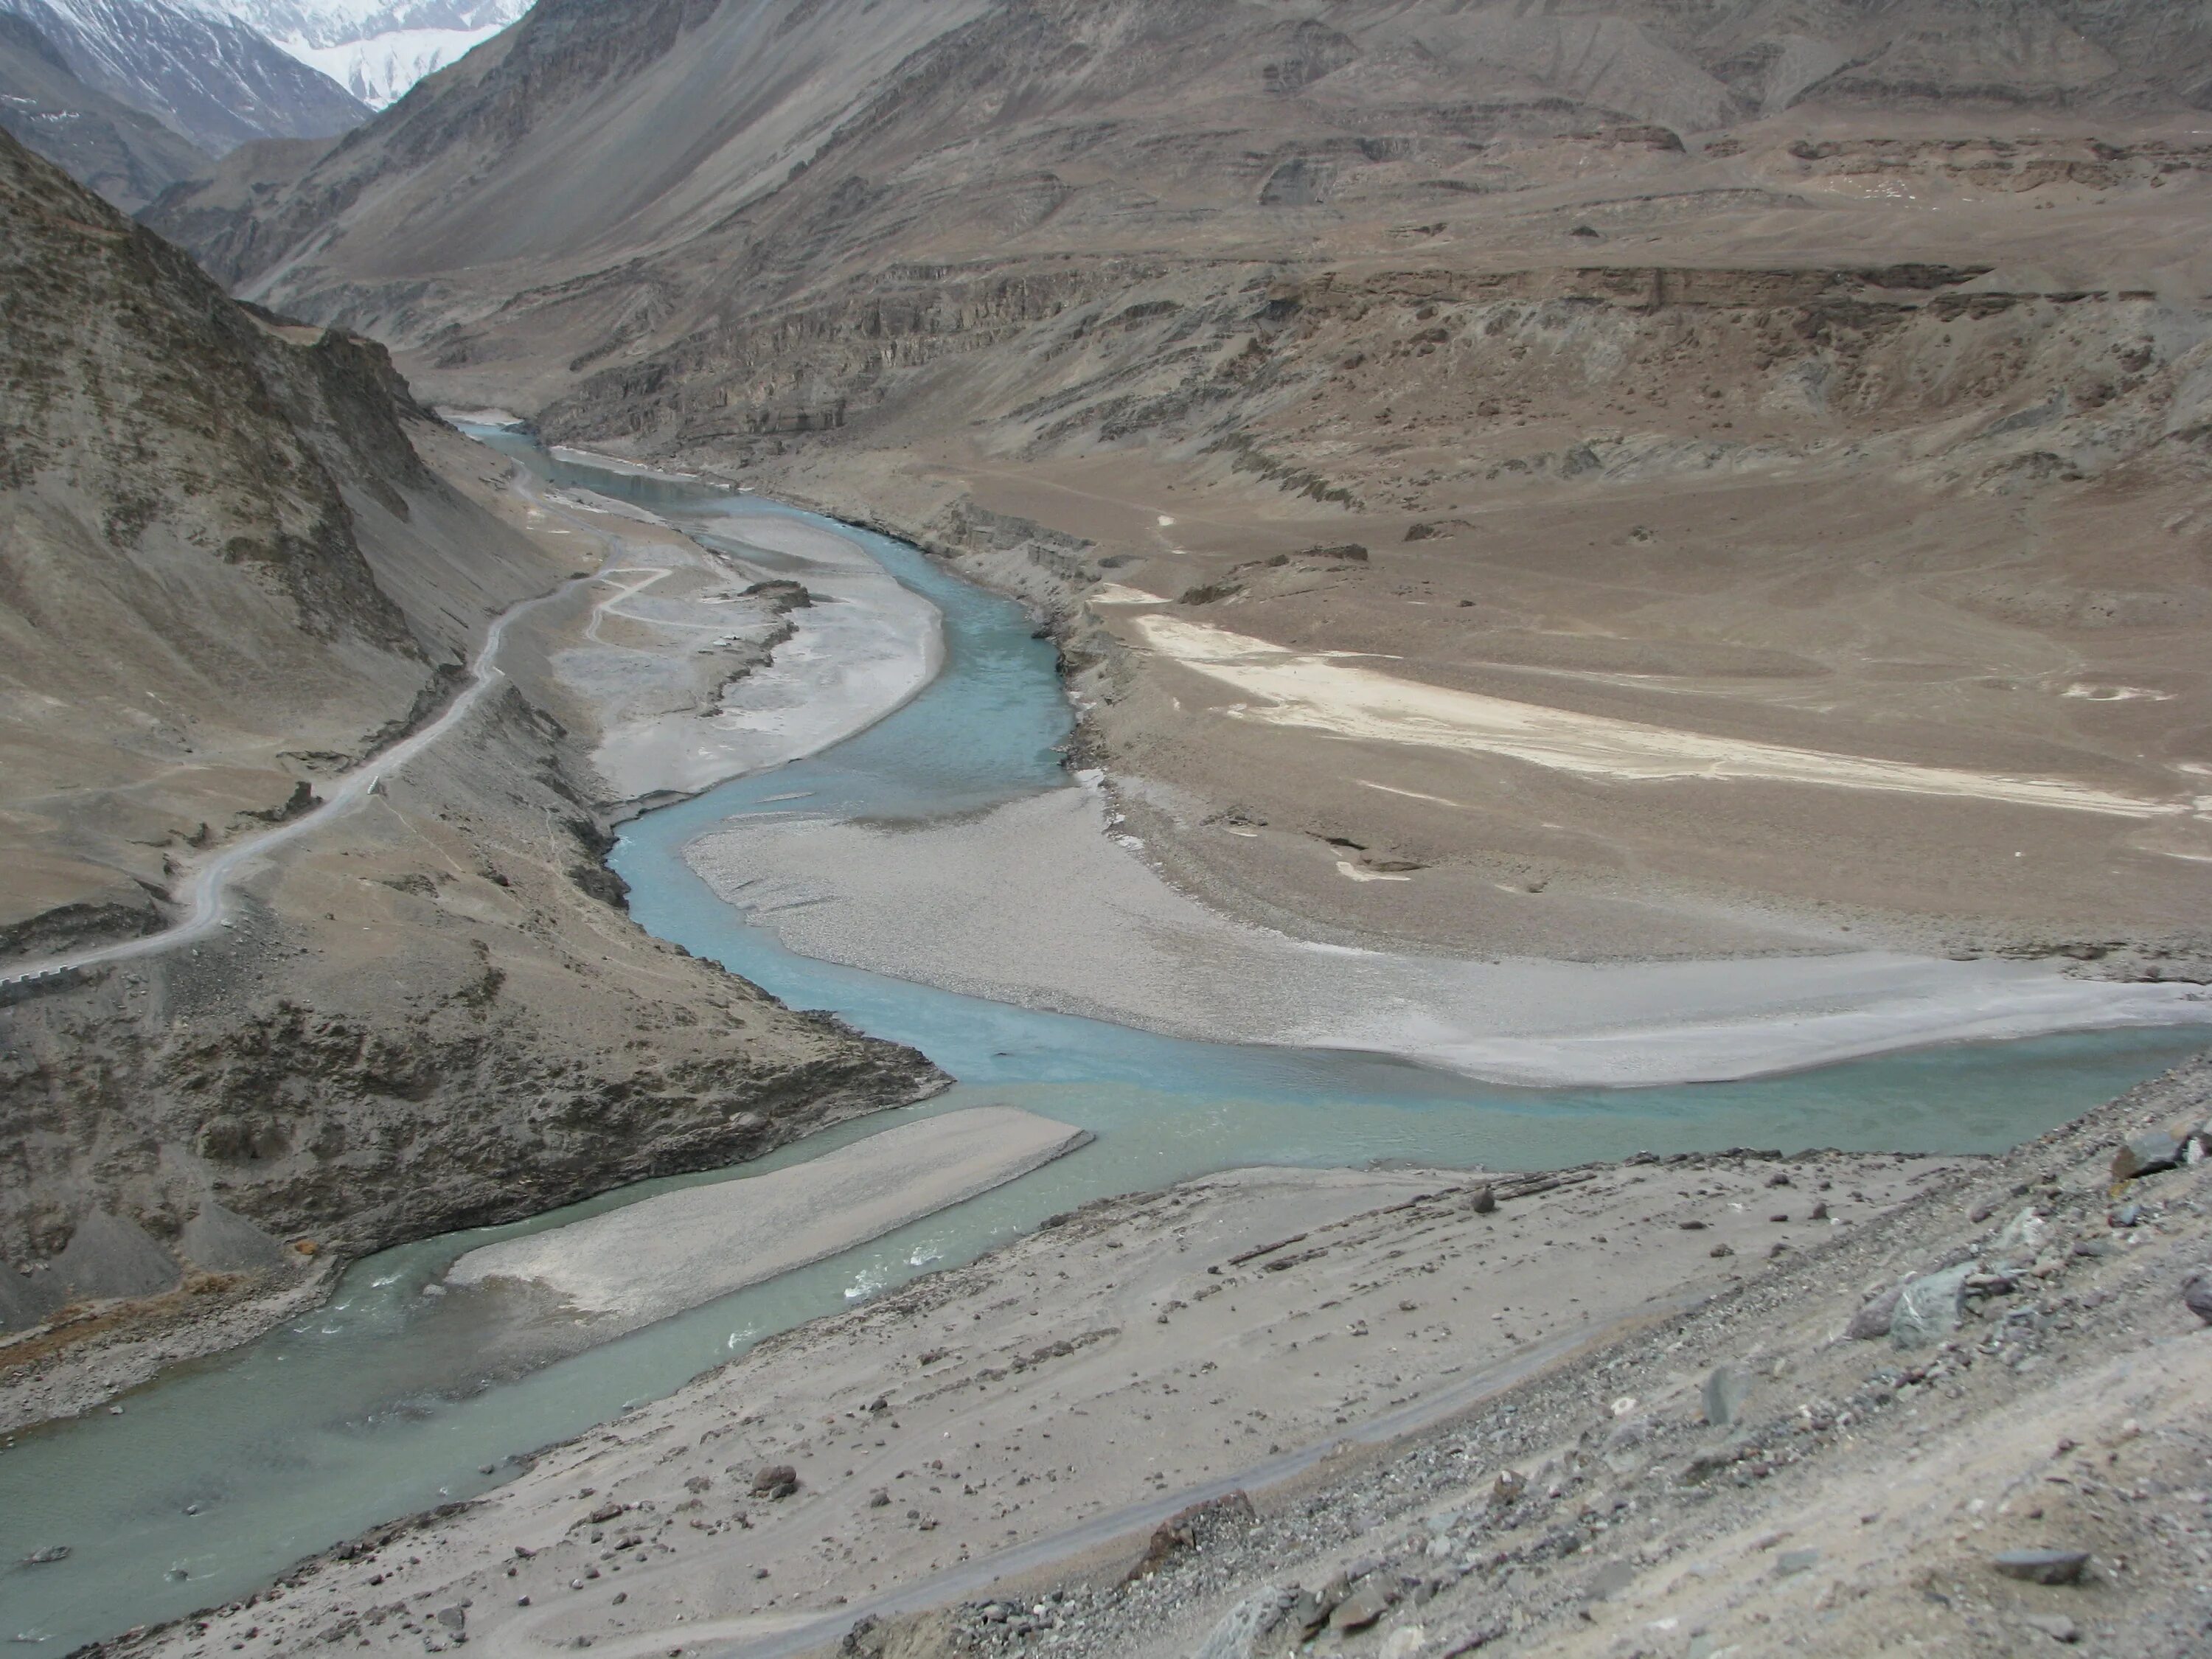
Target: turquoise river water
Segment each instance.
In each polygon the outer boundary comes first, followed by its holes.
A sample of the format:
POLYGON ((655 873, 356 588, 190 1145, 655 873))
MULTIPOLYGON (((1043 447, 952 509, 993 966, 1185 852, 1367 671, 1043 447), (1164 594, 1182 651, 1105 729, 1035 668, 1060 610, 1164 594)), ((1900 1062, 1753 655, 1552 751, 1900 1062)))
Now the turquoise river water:
MULTIPOLYGON (((943 611, 948 652, 943 673, 897 713, 818 757, 727 784, 629 823, 610 862, 631 884, 631 913, 648 930, 726 965, 796 1006, 833 1010, 864 1030, 915 1045, 960 1081, 938 1100, 838 1128, 746 1166, 641 1185, 525 1223, 432 1238, 355 1264, 326 1307, 232 1353, 179 1367, 107 1412, 20 1434, 0 1455, 0 1636, 53 1650, 245 1595, 295 1560, 380 1521, 489 1488, 507 1461, 670 1391, 769 1334, 843 1308, 934 1267, 965 1261, 1087 1200, 1247 1163, 1344 1166, 1382 1160, 1510 1168, 1732 1146, 1984 1152, 2015 1145, 2160 1070, 2203 1044, 2202 1029, 2136 1030, 1926 1049, 1746 1082, 1632 1090, 1511 1091, 1373 1056, 1202 1043, 971 999, 797 957, 716 898, 683 861, 684 846, 734 816, 761 812, 927 818, 1067 784, 1059 750, 1072 726, 1052 653, 1017 605, 953 578, 902 543, 854 531, 891 573, 943 611), (1021 1181, 830 1260, 593 1349, 562 1357, 485 1326, 480 1304, 421 1293, 462 1252, 683 1185, 749 1177, 914 1117, 984 1103, 1016 1103, 1093 1130, 1093 1144, 1021 1181), (32 1567, 22 1558, 58 1544, 68 1559, 32 1567)), ((513 438, 483 434, 549 476, 676 514, 708 543, 742 544, 748 518, 792 510, 687 485, 553 461, 513 438)))

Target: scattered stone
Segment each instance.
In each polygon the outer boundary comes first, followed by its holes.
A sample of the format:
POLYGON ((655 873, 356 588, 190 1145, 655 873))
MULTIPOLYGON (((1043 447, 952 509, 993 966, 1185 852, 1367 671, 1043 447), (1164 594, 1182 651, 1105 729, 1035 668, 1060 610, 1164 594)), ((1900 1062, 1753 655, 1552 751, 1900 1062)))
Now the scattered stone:
POLYGON ((1638 1576, 1638 1569, 1632 1561, 1617 1559, 1606 1563, 1593 1575, 1587 1589, 1589 1599, 1594 1601, 1607 1600, 1626 1589, 1634 1583, 1638 1576))
POLYGON ((2079 1581, 2090 1559, 2087 1552, 2057 1549, 2026 1549, 2003 1552, 1991 1558, 1991 1565, 1998 1573, 2014 1579, 2049 1585, 2071 1584, 2079 1581))
POLYGON ((1854 1316, 1846 1330, 1846 1340, 1869 1340, 1887 1337, 1890 1333, 1893 1318, 1904 1288, 1901 1285, 1883 1291, 1867 1302, 1854 1316))
POLYGON ((1709 1251, 1709 1256, 1717 1259, 1729 1257, 1735 1254, 1731 1247, 1723 1242, 1715 1245, 1709 1251))
POLYGON ((2208 1326, 2212 1326, 2212 1269, 2199 1268, 2187 1276, 2181 1285, 2185 1305, 2208 1326))
POLYGON ((1705 1423, 1717 1427, 1728 1427, 1739 1421, 1750 1392, 1749 1379, 1741 1371, 1728 1366, 1717 1367, 1707 1377, 1701 1392, 1701 1402, 1705 1423))
POLYGON ((435 1617, 438 1622, 447 1629, 457 1633, 464 1631, 466 1622, 466 1612, 460 1605, 450 1605, 437 1611, 435 1617))
POLYGON ((1469 1200, 1469 1207, 1476 1214, 1486 1214, 1494 1212, 1498 1206, 1494 1189, 1486 1183, 1474 1188, 1469 1200))
POLYGON ((1125 1582, 1132 1583, 1155 1573, 1176 1557, 1201 1547, 1209 1533, 1225 1523, 1240 1526, 1249 1524, 1255 1513, 1248 1496, 1241 1489, 1188 1507, 1168 1518, 1154 1530, 1144 1555, 1130 1571, 1125 1582))
POLYGON ((72 1553, 70 1546, 58 1545, 39 1548, 22 1559, 25 1565, 37 1565, 58 1563, 69 1558, 72 1553))
POLYGON ((2112 1165, 2112 1177, 2117 1183, 2176 1167, 2183 1159, 2183 1146, 2171 1135, 2161 1131, 2153 1131, 2130 1139, 2115 1153, 2112 1165))
POLYGON ((1398 1600, 1396 1589, 1377 1575, 1365 1580, 1329 1615, 1329 1629, 1340 1633, 1364 1630, 1377 1622, 1398 1600))
POLYGON ((1831 1218, 1830 1206, 1826 1200, 1815 1200, 1808 1214, 1808 1219, 1814 1221, 1825 1221, 1831 1218))
POLYGON ((795 1494, 800 1487, 800 1479, 795 1468, 788 1465, 763 1466, 755 1475, 750 1489, 750 1496, 771 1501, 779 1501, 795 1494))
POLYGON ((1370 561, 1370 550, 1365 545, 1355 543, 1318 544, 1301 550, 1296 556, 1304 558, 1332 558, 1354 562, 1364 563, 1370 561))
POLYGON ((1514 1503, 1526 1492, 1527 1478, 1517 1471, 1508 1468, 1500 1471, 1493 1482, 1492 1496, 1493 1504, 1502 1506, 1514 1503))
POLYGON ((1407 1625, 1394 1629, 1384 1638, 1378 1650, 1378 1659, 1414 1659, 1426 1646, 1426 1632, 1422 1626, 1407 1625))
POLYGON ((1298 1602, 1301 1593, 1283 1586, 1266 1586, 1237 1602, 1214 1626, 1197 1650, 1194 1659, 1255 1659, 1270 1636, 1298 1602))
POLYGON ((1978 1268, 1978 1264, 1968 1261, 1905 1285, 1895 1305, 1890 1328, 1891 1340, 1900 1349, 1925 1346, 1941 1340, 1958 1327, 1966 1281, 1978 1268))
POLYGON ((2032 1209, 2022 1209, 2002 1231, 1992 1249, 1992 1254, 2002 1261, 2030 1261, 2039 1252, 2048 1236, 2048 1223, 2032 1209))
POLYGON ((1817 1565, 1820 1559, 1820 1552, 1811 1547, 1783 1552, 1776 1559, 1774 1572, 1777 1577, 1793 1577, 1811 1570, 1817 1565))
POLYGON ((2022 1616, 2020 1621, 2024 1626, 2039 1632, 2062 1644, 2072 1644, 2079 1640, 2080 1632, 2075 1621, 2064 1614, 2030 1614, 2022 1616))

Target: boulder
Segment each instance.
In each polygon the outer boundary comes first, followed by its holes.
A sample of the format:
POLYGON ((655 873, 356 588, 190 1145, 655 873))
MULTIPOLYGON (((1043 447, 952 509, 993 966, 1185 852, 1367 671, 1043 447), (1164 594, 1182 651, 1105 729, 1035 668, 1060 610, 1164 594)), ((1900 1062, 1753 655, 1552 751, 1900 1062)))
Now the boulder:
POLYGON ((755 1475, 750 1489, 751 1496, 769 1501, 778 1501, 793 1495, 800 1488, 800 1479, 795 1468, 788 1465, 763 1466, 755 1475))
POLYGON ((1240 1528, 1250 1523, 1255 1514, 1249 1497, 1240 1490, 1186 1507, 1162 1522, 1152 1533, 1145 1553, 1131 1570, 1125 1582, 1133 1582, 1156 1571, 1182 1553, 1201 1547, 1211 1535, 1224 1527, 1240 1528))
POLYGON ((1398 1600, 1395 1589, 1379 1576, 1371 1577, 1353 1589, 1352 1593, 1333 1611, 1328 1620, 1329 1629, 1340 1633, 1361 1631, 1373 1626, 1398 1600))
POLYGON ((55 1260, 51 1274, 64 1296, 79 1301, 154 1296, 175 1288, 182 1278, 175 1259, 133 1221, 96 1209, 81 1221, 66 1248, 55 1260))
POLYGON ((1846 1340, 1864 1340, 1881 1339, 1889 1335, 1894 1312, 1904 1286, 1899 1285, 1881 1292, 1867 1302, 1854 1316, 1846 1329, 1846 1340))
POLYGON ((2116 1182, 2173 1168, 2183 1160, 2183 1146, 2173 1136, 2161 1131, 2153 1131, 2130 1138, 2115 1153, 2112 1165, 2112 1177, 2116 1182))
POLYGON ((2006 1551, 1993 1557, 1990 1564, 1998 1573, 2019 1580, 2048 1585, 2071 1584, 2079 1581, 2090 1559, 2087 1552, 2048 1548, 2006 1551))
POLYGON ((1917 1347, 1938 1342, 1958 1327, 1966 1280, 1979 1268, 1978 1264, 1969 1261, 1911 1281, 1903 1287, 1893 1313, 1890 1331, 1892 1341, 1899 1348, 1917 1347))
POLYGON ((2207 1325, 2212 1326, 2212 1269, 2198 1268, 2185 1278, 2181 1287, 2184 1303, 2190 1311, 2207 1325))
POLYGON ((1729 1427, 1740 1420, 1750 1392, 1749 1380, 1743 1372, 1729 1366, 1717 1367, 1708 1376, 1700 1393, 1705 1422, 1715 1427, 1729 1427))
POLYGON ((2001 1261, 2023 1263, 2033 1261, 2040 1250, 2049 1234, 2048 1223, 2032 1208, 2024 1208, 2006 1225, 1991 1248, 1992 1254, 2001 1261))
POLYGON ((299 1259, 285 1249, 283 1243, 240 1215, 209 1200, 184 1228, 178 1242, 180 1253, 192 1264, 212 1272, 271 1272, 289 1267, 299 1259))
POLYGON ((1298 1601, 1298 1592, 1280 1586, 1266 1586, 1240 1601, 1215 1625, 1195 1651, 1195 1659, 1252 1659, 1272 1645, 1267 1640, 1298 1601))

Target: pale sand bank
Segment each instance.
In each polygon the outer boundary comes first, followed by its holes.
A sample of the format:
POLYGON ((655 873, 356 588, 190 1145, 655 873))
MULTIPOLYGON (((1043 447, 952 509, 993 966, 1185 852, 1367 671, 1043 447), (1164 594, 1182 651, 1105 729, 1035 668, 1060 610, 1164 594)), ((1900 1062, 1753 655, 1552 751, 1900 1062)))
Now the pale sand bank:
POLYGON ((1346 653, 1302 652, 1165 615, 1146 615, 1129 624, 1149 648, 1259 702, 1229 710, 1236 718, 1300 728, 1335 738, 1492 754, 1587 776, 1642 781, 1745 780, 1955 798, 2137 818, 2186 816, 2203 810, 2191 789, 2186 798, 2155 801, 2057 778, 2022 777, 1800 749, 1597 715, 1425 684, 1344 659, 1346 653))
MULTIPOLYGON (((619 795, 633 799, 659 791, 693 793, 721 781, 819 752, 872 724, 911 698, 935 677, 943 658, 941 618, 933 604, 898 583, 859 543, 822 526, 765 514, 717 521, 706 535, 714 550, 704 556, 749 584, 779 580, 802 583, 811 602, 784 616, 792 630, 766 661, 716 689, 705 702, 611 720, 592 762, 619 795)), ((649 657, 711 641, 738 622, 730 593, 688 594, 620 595, 617 614, 633 629, 632 653, 649 657)))
MULTIPOLYGON (((1601 963, 1397 955, 1309 944, 1223 917, 1166 884, 1125 841, 1109 836, 1104 802, 1089 789, 1066 789, 1014 802, 968 820, 896 830, 803 817, 739 820, 694 844, 686 856, 718 894, 802 953, 971 994, 1207 1039, 1359 1049, 1405 1054, 1475 1076, 1522 1084, 1630 1085, 1746 1077, 1936 1042, 2012 1037, 2052 1030, 2212 1020, 2202 987, 2121 983, 2070 977, 2043 964, 1995 960, 1954 962, 1892 952, 1835 951, 1717 960, 1601 963)), ((1821 946, 1809 934, 1793 942, 1800 952, 1821 946)))
POLYGON ((895 1127, 800 1164, 760 1176, 671 1192, 567 1226, 472 1250, 453 1264, 447 1282, 462 1286, 513 1280, 544 1287, 579 1310, 605 1316, 596 1333, 611 1337, 832 1255, 1018 1178, 1090 1141, 1090 1133, 1010 1107, 957 1111, 895 1127))

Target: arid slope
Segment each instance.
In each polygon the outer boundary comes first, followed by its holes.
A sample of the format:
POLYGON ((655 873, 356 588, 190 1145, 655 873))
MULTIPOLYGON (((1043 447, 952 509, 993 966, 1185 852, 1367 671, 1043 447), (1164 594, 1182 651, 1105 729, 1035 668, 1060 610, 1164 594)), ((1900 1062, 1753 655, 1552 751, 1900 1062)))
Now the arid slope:
MULTIPOLYGON (((79 1403, 65 1363, 89 1340, 111 1343, 110 1383, 251 1327, 192 1316, 294 1282, 298 1269, 471 1221, 522 1215, 648 1174, 725 1164, 837 1119, 927 1092, 941 1080, 920 1056, 785 1011, 754 988, 647 936, 622 914, 585 759, 532 698, 545 653, 519 636, 513 685, 330 826, 248 871, 229 921, 208 941, 0 991, 1 1421, 79 1403)), ((5 715, 0 840, 11 874, 0 958, 9 970, 72 944, 159 930, 169 915, 171 878, 193 860, 297 809, 318 787, 434 707, 494 616, 621 548, 621 519, 539 506, 506 463, 424 414, 373 343, 240 307, 173 248, 0 136, 7 398, 0 489, 5 715)))

